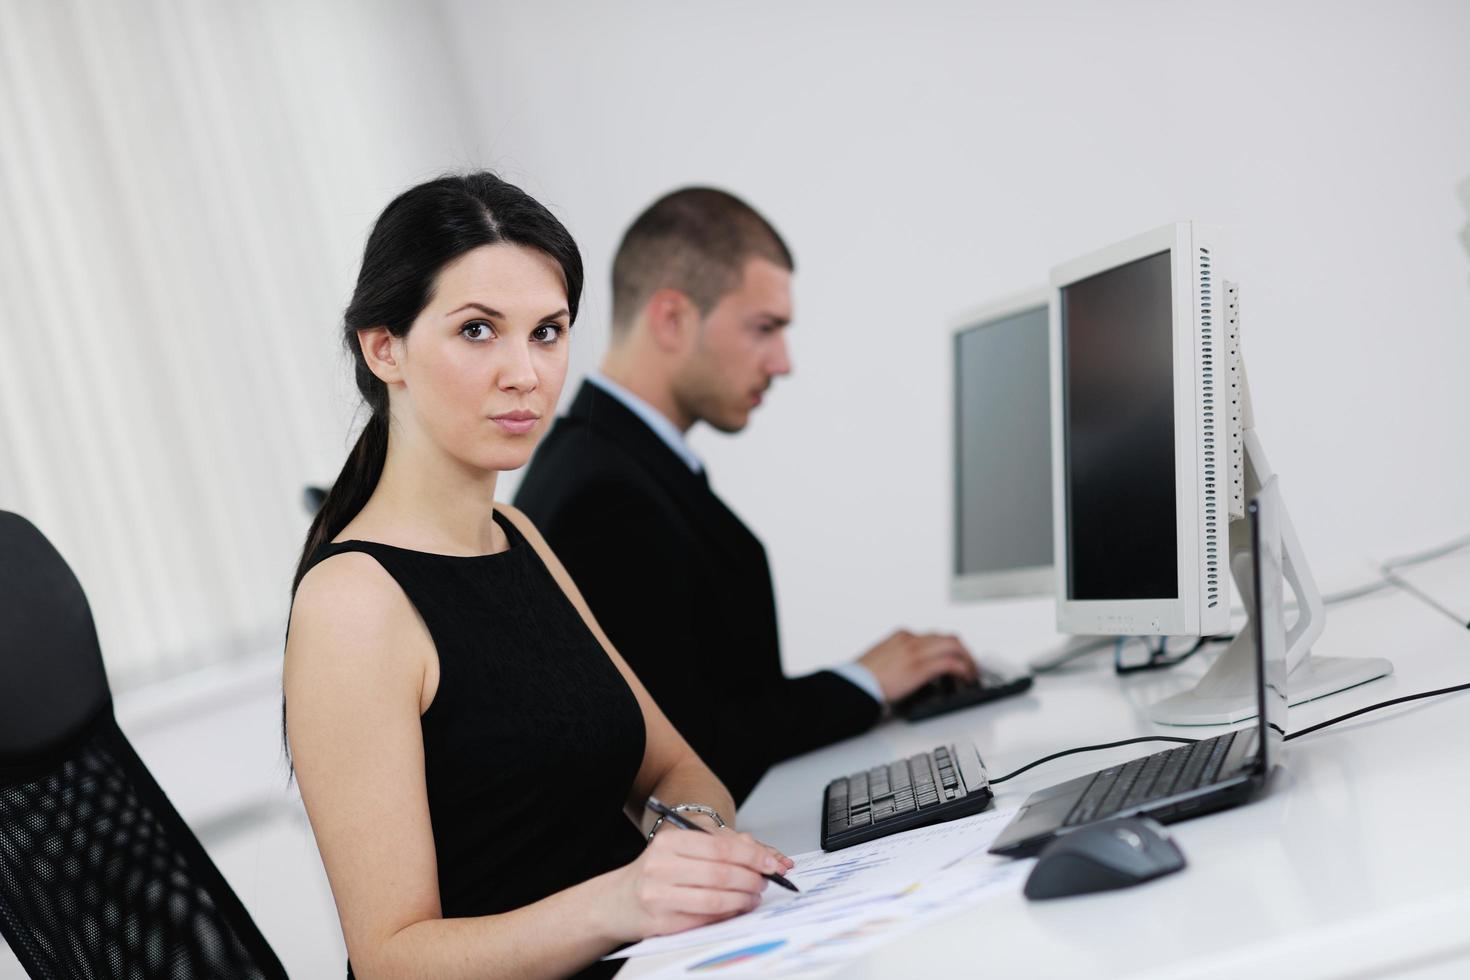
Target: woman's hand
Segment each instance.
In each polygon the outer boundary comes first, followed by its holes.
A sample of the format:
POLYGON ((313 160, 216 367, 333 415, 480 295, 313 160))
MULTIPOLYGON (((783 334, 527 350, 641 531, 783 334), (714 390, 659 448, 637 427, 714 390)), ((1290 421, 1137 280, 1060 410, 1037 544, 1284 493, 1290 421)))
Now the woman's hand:
MULTIPOLYGON (((739 838, 754 839, 746 834, 742 834, 729 825, 717 823, 713 817, 696 811, 682 813, 683 818, 704 828, 712 834, 727 835, 739 838)), ((777 869, 777 873, 784 873, 795 866, 795 862, 775 848, 758 841, 756 841, 781 863, 781 867, 777 869)), ((665 823, 659 826, 675 829, 673 824, 665 823)))
POLYGON ((761 874, 784 872, 794 865, 789 859, 746 834, 727 829, 710 834, 664 825, 638 859, 610 875, 613 888, 607 908, 614 917, 613 934, 625 941, 679 932, 756 909, 768 883, 761 874))
MULTIPOLYGON (((760 841, 754 839, 751 835, 742 833, 729 826, 723 827, 712 827, 711 832, 717 835, 727 835, 738 839, 754 840, 758 846, 762 848, 779 862, 779 867, 775 869, 774 873, 784 874, 795 866, 795 862, 777 849, 760 841)), ((689 816, 701 816, 695 814, 689 816)))

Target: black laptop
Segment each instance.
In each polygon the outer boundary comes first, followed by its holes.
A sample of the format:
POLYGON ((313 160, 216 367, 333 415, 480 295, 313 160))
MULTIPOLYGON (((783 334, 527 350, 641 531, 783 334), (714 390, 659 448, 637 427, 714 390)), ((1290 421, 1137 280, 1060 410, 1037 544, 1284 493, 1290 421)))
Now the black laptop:
POLYGON ((1253 596, 1251 626, 1254 636, 1258 717, 1254 725, 1104 769, 1032 794, 989 849, 991 853, 1022 858, 1035 852, 1052 839, 1093 822, 1117 816, 1146 815, 1168 823, 1239 805, 1257 796, 1283 754, 1287 706, 1285 637, 1279 495, 1273 476, 1248 507, 1253 551, 1253 596))

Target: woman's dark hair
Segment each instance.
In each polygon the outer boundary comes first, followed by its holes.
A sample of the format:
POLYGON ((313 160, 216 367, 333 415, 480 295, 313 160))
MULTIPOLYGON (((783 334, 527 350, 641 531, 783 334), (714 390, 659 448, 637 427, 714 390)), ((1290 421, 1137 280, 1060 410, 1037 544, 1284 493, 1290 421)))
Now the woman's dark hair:
POLYGON ((388 442, 388 393, 385 384, 369 370, 356 334, 361 329, 384 325, 395 338, 406 335, 416 317, 430 301, 437 275, 450 263, 477 247, 506 243, 538 249, 559 263, 565 280, 570 320, 576 320, 584 272, 578 247, 564 226, 543 206, 519 188, 486 171, 444 177, 408 189, 390 203, 378 219, 368 239, 354 293, 344 315, 343 341, 354 362, 356 384, 371 415, 310 527, 291 587, 293 597, 317 549, 337 536, 368 501, 382 473, 388 442))

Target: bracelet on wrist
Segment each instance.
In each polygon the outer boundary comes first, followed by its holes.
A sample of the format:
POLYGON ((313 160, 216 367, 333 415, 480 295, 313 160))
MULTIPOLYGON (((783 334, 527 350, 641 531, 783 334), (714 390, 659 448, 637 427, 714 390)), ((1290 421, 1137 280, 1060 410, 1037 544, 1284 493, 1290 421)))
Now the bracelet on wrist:
MULTIPOLYGON (((727 824, 718 811, 711 807, 702 804, 688 803, 682 803, 669 808, 673 811, 679 813, 696 813, 712 818, 716 824, 718 828, 725 828, 727 824)), ((663 815, 659 815, 647 833, 647 838, 650 842, 654 835, 666 819, 663 815)))

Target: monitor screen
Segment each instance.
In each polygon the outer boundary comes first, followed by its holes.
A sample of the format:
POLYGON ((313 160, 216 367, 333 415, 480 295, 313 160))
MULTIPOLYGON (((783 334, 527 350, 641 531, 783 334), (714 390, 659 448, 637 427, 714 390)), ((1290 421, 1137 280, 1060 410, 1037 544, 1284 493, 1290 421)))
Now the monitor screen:
POLYGON ((955 570, 957 577, 1052 567, 1050 400, 1047 307, 1042 305, 963 329, 955 335, 955 570))
POLYGON ((1173 314, 1170 252, 1166 250, 1069 284, 1060 290, 1064 441, 1064 482, 1068 563, 1067 598, 1075 600, 1178 599, 1173 390, 1173 314))

